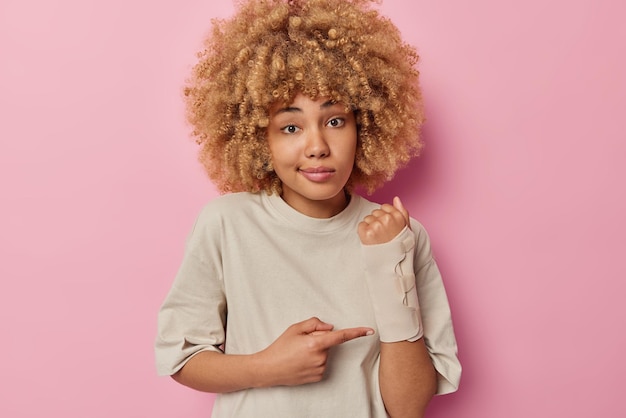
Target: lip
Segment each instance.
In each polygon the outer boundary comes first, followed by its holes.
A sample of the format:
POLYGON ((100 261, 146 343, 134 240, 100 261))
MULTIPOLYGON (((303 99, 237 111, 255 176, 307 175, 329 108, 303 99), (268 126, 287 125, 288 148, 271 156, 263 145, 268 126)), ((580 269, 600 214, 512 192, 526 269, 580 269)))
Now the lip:
POLYGON ((309 180, 315 182, 322 182, 326 181, 331 178, 335 174, 335 170, 327 167, 311 167, 307 168, 302 168, 298 170, 300 174, 309 180))

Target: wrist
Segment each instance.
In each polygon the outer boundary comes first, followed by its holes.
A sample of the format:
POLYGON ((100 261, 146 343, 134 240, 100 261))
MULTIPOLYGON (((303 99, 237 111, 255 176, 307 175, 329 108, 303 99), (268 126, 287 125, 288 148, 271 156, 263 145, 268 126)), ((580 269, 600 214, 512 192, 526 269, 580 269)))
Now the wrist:
POLYGON ((378 245, 362 245, 362 251, 366 272, 365 276, 378 328, 379 337, 382 342, 414 341, 422 337, 423 332, 413 264, 416 242, 415 236, 410 229, 406 228, 390 242, 378 245))
POLYGON ((249 355, 249 360, 245 367, 248 368, 250 375, 251 388, 265 388, 276 385, 271 378, 271 372, 273 368, 270 361, 265 356, 263 351, 249 355))

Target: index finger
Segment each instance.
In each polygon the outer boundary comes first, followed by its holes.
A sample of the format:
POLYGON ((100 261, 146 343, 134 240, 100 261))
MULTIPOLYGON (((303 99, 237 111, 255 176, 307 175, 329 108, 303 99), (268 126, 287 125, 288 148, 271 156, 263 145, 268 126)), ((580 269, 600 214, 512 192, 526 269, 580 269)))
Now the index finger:
POLYGON ((327 332, 325 335, 320 335, 319 337, 323 346, 326 348, 332 347, 360 337, 372 335, 374 334, 374 330, 370 328, 366 327, 358 327, 354 328, 349 328, 332 331, 327 332))

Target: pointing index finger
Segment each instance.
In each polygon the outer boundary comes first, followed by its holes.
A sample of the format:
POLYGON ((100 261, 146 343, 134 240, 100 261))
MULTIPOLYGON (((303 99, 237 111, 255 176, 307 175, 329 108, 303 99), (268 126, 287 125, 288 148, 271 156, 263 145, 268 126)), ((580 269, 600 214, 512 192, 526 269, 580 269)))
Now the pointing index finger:
POLYGON ((342 344, 349 341, 360 337, 372 335, 374 334, 374 330, 370 328, 366 327, 357 327, 355 328, 349 328, 332 331, 327 332, 325 335, 321 335, 319 336, 322 341, 322 345, 328 348, 338 345, 342 344))

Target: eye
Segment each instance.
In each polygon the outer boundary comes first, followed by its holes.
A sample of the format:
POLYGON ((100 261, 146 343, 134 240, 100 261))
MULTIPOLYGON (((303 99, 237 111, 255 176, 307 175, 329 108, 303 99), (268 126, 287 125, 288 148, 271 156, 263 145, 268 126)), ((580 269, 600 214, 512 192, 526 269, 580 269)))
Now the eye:
POLYGON ((295 125, 288 125, 280 129, 281 131, 282 132, 288 134, 293 134, 299 131, 299 128, 295 125))
POLYGON ((327 122, 327 126, 335 128, 343 126, 345 124, 345 120, 342 118, 337 117, 331 119, 327 122))

